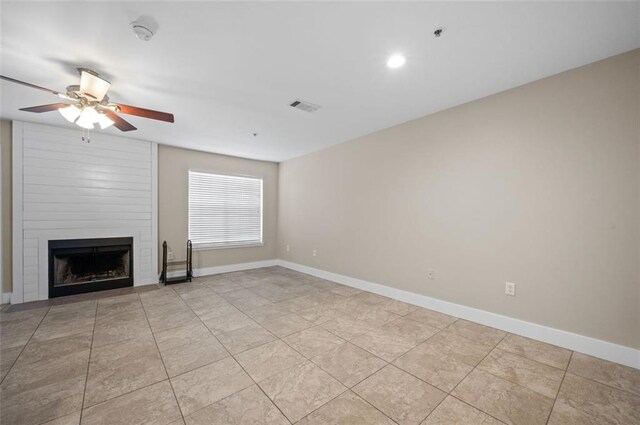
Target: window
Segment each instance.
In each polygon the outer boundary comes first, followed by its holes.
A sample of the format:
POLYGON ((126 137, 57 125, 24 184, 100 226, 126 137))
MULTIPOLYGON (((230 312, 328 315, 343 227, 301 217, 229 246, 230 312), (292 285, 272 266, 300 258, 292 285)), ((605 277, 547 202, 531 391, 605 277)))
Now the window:
POLYGON ((261 178, 235 176, 189 171, 189 236, 195 248, 215 248, 259 245, 263 244, 262 231, 262 194, 263 182, 261 178))

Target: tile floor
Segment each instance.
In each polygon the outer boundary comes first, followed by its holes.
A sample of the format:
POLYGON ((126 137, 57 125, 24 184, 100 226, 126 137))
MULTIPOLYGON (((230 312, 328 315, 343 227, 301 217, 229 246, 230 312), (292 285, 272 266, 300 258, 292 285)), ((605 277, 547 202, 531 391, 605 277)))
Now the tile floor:
POLYGON ((7 307, 0 313, 1 424, 159 424, 399 424, 403 425, 468 424, 640 424, 640 371, 601 360, 278 267, 199 278, 193 284, 114 291, 7 307))

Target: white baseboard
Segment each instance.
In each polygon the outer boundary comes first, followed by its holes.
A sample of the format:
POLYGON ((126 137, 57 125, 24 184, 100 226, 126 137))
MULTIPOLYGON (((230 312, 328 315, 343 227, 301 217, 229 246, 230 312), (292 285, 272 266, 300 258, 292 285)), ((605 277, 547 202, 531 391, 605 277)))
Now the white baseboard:
MULTIPOLYGON (((193 273, 194 277, 197 277, 224 273, 262 268, 267 267, 271 267, 277 265, 277 260, 267 260, 263 261, 217 266, 195 269, 193 269, 193 273)), ((176 277, 184 274, 184 271, 178 270, 168 272, 168 277, 176 277)))
POLYGON ((341 284, 381 295, 478 323, 582 353, 628 366, 640 369, 640 350, 553 328, 473 308, 386 286, 282 260, 277 260, 275 264, 284 267, 341 284))
POLYGON ((10 303, 12 293, 1 293, 0 296, 0 302, 1 304, 5 304, 10 303))

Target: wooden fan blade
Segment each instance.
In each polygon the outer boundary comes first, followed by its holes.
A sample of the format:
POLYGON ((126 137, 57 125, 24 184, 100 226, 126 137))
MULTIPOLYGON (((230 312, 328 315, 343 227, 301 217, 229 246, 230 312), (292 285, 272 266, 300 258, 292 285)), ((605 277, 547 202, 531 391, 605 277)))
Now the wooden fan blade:
POLYGON ((19 109, 22 111, 38 113, 40 113, 52 111, 65 107, 69 105, 68 103, 53 103, 55 104, 50 104, 31 107, 23 108, 19 109))
POLYGON ((138 116, 146 118, 168 122, 172 123, 174 122, 174 118, 173 114, 152 110, 133 106, 115 103, 118 108, 118 112, 125 114, 138 116))
POLYGON ((0 74, 0 79, 19 84, 32 88, 51 93, 52 94, 56 95, 60 95, 61 93, 54 90, 43 87, 22 81, 5 76, 1 75, 0 74))
POLYGON ((120 130, 124 132, 135 130, 138 129, 112 111, 108 110, 104 110, 105 114, 114 122, 114 126, 120 130))

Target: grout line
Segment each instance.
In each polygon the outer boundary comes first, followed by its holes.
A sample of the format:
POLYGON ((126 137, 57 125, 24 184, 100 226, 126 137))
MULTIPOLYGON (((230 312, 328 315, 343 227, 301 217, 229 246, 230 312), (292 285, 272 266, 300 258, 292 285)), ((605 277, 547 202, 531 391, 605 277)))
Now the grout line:
MULTIPOLYGON (((181 407, 179 403, 171 380, 169 375, 160 350, 154 333, 152 328, 145 308, 142 299, 140 299, 140 303, 149 327, 155 345, 166 375, 180 413, 184 422, 184 414, 181 407)), ((139 294, 137 298, 140 298, 139 294)), ((158 383, 158 382, 155 383, 150 385, 158 383)))
POLYGON ((489 413, 480 409, 479 408, 452 394, 447 395, 457 400, 486 415, 494 419, 498 422, 502 424, 506 424, 505 422, 501 420, 489 413))
MULTIPOLYGON (((281 413, 286 420, 291 423, 288 418, 272 400, 268 397, 264 391, 260 386, 246 370, 243 366, 227 348, 218 338, 206 325, 199 316, 195 313, 191 307, 175 290, 176 289, 171 288, 174 292, 180 299, 196 316, 200 322, 218 342, 223 348, 227 352, 228 356, 234 360, 240 367, 247 376, 253 381, 255 386, 262 392, 281 413)), ((189 414, 191 415, 212 405, 218 402, 237 394, 240 392, 245 390, 251 387, 246 387, 229 395, 224 398, 208 405, 189 414)), ((202 285, 208 288, 212 290, 211 291, 215 293, 216 292, 205 283, 202 285)), ((270 342, 261 345, 253 348, 257 348, 268 343, 270 342)), ((240 354, 245 351, 240 352, 236 354, 240 354)), ((183 421, 185 418, 183 414, 183 421)), ((217 292, 216 295, 220 295, 217 292)), ((225 302, 230 303, 225 300, 225 302)), ((187 371, 187 373, 192 371, 187 371)), ((244 351, 252 349, 252 348, 249 349, 244 351)), ((203 367, 207 365, 201 366, 203 367)), ((233 306, 236 308, 238 307, 233 306)), ((249 319, 253 320, 252 318, 249 319)), ((274 341, 269 341, 272 342, 274 341)), ((220 359, 223 360, 225 359, 220 359)), ((213 363, 208 363, 211 364, 213 363)), ((195 370, 197 369, 192 369, 195 370)))
POLYGON ((547 419, 544 424, 548 424, 554 409, 561 389, 569 367, 569 365, 573 356, 573 350, 570 355, 569 362, 567 363, 567 367, 564 372, 562 379, 555 397, 551 408, 548 415, 547 419))
POLYGON ((94 318, 94 322, 92 331, 90 348, 89 353, 89 357, 87 363, 87 369, 85 379, 83 395, 80 411, 80 423, 82 422, 82 418, 84 411, 84 407, 86 395, 88 380, 89 373, 91 362, 91 357, 93 350, 93 344, 95 335, 95 331, 97 322, 98 308, 98 301, 96 301, 96 308, 94 318))
MULTIPOLYGON (((509 333, 505 331, 505 334, 483 358, 464 376, 448 393, 448 394, 457 399, 464 401, 453 395, 453 393, 458 386, 474 371, 477 369, 478 365, 482 363, 497 346, 506 338, 509 333)), ((476 406, 470 404, 470 403, 464 402, 467 404, 482 412, 491 417, 497 419, 491 414, 476 406)), ((503 379, 498 377, 496 378, 503 379)))
POLYGON ((38 322, 37 326, 34 329, 31 335, 20 351, 20 352, 14 361, 2 380, 1 379, 0 384, 3 383, 13 369, 18 360, 23 353, 28 344, 32 341, 31 340, 42 323, 47 315, 48 315, 51 308, 52 307, 48 307, 47 311, 38 322))

